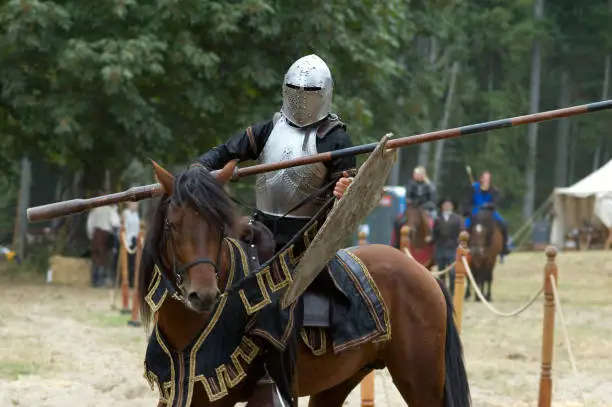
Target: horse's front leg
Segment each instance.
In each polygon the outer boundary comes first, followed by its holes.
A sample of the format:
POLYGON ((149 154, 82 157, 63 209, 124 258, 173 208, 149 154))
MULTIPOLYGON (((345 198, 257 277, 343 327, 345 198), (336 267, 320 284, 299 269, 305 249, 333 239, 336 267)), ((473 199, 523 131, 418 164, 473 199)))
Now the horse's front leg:
MULTIPOLYGON (((477 285, 481 293, 484 295, 484 280, 481 276, 481 273, 477 273, 478 277, 479 276, 476 280, 477 285)), ((481 301, 480 296, 477 295, 475 291, 475 300, 476 302, 480 302, 481 301)))
POLYGON ((487 292, 485 297, 490 303, 492 300, 492 284, 493 274, 493 270, 491 270, 488 275, 487 284, 487 292))

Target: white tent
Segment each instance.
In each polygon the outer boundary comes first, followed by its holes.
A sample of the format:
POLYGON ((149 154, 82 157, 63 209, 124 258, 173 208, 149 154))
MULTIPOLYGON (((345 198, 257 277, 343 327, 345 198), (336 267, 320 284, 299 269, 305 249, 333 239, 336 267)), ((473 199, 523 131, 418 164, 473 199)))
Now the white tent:
POLYGON ((573 185, 565 188, 555 188, 553 192, 553 202, 555 215, 552 226, 551 235, 551 243, 564 248, 565 235, 574 228, 581 227, 584 219, 602 227, 612 228, 612 159, 605 165, 573 185))

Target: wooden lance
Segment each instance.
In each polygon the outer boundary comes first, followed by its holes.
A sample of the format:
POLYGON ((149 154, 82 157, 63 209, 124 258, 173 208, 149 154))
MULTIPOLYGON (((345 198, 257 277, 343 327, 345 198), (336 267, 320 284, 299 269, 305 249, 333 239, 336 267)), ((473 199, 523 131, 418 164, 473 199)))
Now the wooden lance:
MULTIPOLYGON (((388 141, 386 145, 387 148, 397 148, 445 139, 452 138, 494 130, 578 115, 588 113, 612 109, 612 99, 598 102, 503 119, 400 138, 388 141)), ((30 208, 26 211, 29 222, 39 222, 75 214, 101 206, 130 201, 134 202, 161 195, 163 191, 160 184, 152 184, 144 186, 131 188, 125 191, 88 199, 77 199, 60 202, 30 208)), ((263 164, 242 168, 236 168, 234 179, 281 169, 328 161, 349 156, 371 153, 378 143, 371 143, 279 162, 263 164)))

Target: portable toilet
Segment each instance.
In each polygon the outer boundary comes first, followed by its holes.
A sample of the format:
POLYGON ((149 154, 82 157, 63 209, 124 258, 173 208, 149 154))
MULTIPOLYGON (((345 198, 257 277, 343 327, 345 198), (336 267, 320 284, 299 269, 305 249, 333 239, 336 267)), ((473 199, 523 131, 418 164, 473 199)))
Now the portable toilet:
POLYGON ((401 186, 385 186, 383 195, 380 200, 378 205, 373 209, 359 228, 359 231, 363 230, 366 231, 368 243, 386 244, 390 244, 393 231, 393 226, 394 222, 399 215, 405 211, 406 201, 405 197, 406 189, 401 186))

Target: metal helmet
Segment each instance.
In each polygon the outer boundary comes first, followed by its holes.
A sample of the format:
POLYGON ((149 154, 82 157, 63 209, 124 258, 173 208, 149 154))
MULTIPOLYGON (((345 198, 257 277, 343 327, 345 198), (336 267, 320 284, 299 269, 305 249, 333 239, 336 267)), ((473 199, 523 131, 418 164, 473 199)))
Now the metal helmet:
POLYGON ((285 76, 282 91, 283 99, 282 114, 293 124, 299 127, 304 127, 320 121, 330 114, 333 89, 333 82, 330 70, 327 65, 319 56, 312 54, 303 57, 294 62, 288 70, 285 76))

